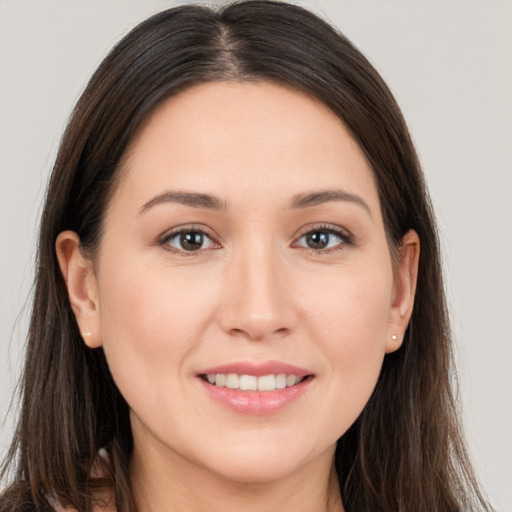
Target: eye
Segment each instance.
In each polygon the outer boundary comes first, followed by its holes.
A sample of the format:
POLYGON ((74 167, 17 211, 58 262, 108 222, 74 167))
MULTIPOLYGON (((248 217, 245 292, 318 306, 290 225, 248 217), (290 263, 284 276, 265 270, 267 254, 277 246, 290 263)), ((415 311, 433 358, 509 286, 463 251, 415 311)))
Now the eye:
POLYGON ((204 230, 187 228, 174 231, 166 235, 161 241, 162 245, 170 246, 171 250, 174 250, 186 252, 192 252, 214 248, 218 246, 204 230))
POLYGON ((324 251, 336 250, 342 246, 352 244, 351 237, 341 230, 330 227, 321 227, 308 231, 301 236, 294 245, 321 252, 324 251))

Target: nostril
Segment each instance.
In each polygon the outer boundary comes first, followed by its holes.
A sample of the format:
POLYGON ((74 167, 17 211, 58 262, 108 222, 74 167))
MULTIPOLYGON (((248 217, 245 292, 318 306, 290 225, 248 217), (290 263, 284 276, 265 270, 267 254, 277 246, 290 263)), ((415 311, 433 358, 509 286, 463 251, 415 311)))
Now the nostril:
POLYGON ((290 333, 290 329, 286 327, 283 327, 272 330, 271 329, 267 330, 263 328, 258 328, 253 326, 249 327, 248 325, 247 329, 233 328, 229 332, 231 335, 241 337, 247 337, 253 340, 262 340, 267 338, 282 337, 286 336, 290 333))

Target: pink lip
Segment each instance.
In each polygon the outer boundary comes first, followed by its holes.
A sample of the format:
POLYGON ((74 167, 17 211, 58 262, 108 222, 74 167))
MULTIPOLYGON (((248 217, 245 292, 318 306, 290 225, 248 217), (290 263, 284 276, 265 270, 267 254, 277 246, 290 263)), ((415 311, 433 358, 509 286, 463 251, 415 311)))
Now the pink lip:
POLYGON ((288 405, 301 397, 307 390, 314 379, 313 373, 302 368, 284 363, 271 361, 259 364, 242 362, 226 364, 205 369, 197 374, 198 381, 210 397, 233 411, 250 415, 265 415, 277 413, 288 405), (260 376, 284 373, 288 375, 292 374, 301 378, 308 377, 294 386, 272 391, 247 391, 235 390, 225 387, 219 387, 210 384, 203 378, 206 374, 224 374, 235 373, 241 375, 249 375, 260 376))
POLYGON ((241 375, 251 375, 255 376, 274 375, 283 373, 289 375, 295 375, 301 378, 313 374, 313 372, 293 365, 277 361, 268 361, 263 363, 247 362, 237 362, 229 363, 205 369, 198 372, 198 375, 235 373, 241 375))

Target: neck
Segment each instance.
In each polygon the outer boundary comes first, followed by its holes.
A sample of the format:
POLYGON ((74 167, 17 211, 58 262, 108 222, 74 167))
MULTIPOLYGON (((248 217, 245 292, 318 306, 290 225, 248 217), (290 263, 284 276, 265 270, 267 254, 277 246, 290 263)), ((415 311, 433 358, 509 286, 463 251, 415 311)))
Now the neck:
POLYGON ((236 481, 214 473, 194 463, 187 461, 167 448, 148 452, 148 447, 143 451, 135 447, 130 467, 132 488, 137 508, 146 512, 160 512, 164 510, 173 510, 173 512, 233 512, 241 510, 245 512, 259 512, 263 510, 285 512, 344 512, 338 488, 335 472, 332 468, 332 450, 288 475, 273 481, 252 482, 236 481))

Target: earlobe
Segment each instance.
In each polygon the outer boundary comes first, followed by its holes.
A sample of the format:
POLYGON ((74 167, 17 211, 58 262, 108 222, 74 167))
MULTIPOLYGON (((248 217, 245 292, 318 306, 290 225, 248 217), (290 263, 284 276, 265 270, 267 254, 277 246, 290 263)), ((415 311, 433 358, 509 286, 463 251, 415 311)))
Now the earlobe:
POLYGON ((398 266, 395 272, 395 279, 386 344, 386 352, 389 353, 395 351, 401 346, 406 329, 412 314, 417 282, 420 248, 420 241, 416 231, 410 230, 405 235, 399 248, 399 259, 398 266))
POLYGON ((69 301, 79 327, 84 343, 91 348, 101 347, 99 304, 97 282, 92 263, 89 259, 85 258, 80 249, 80 241, 78 235, 72 231, 66 231, 59 234, 56 241, 56 252, 61 272, 67 288, 69 301))

